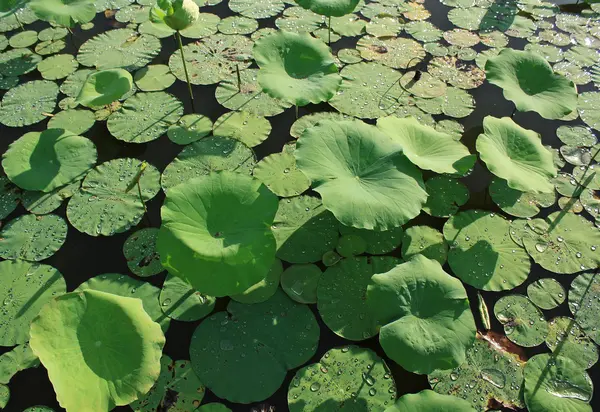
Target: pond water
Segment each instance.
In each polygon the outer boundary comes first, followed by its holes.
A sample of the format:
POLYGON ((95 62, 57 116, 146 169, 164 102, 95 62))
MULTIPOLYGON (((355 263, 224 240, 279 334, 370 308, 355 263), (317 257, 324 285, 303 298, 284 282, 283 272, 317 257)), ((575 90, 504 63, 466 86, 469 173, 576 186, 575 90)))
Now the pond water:
MULTIPOLYGON (((134 229, 107 237, 91 237, 69 225, 66 243, 58 252, 43 262, 58 269, 64 275, 69 292, 91 277, 106 273, 130 274, 122 250, 123 244, 134 229)), ((98 122, 84 134, 96 144, 99 164, 115 158, 132 157, 147 161, 162 172, 183 148, 165 137, 143 144, 125 143, 112 137, 104 122, 98 122)), ((475 139, 483 131, 482 124, 485 116, 501 117, 513 114, 514 104, 503 97, 502 90, 486 81, 481 86, 469 90, 475 101, 475 110, 467 116, 458 120, 464 128, 462 142, 475 154, 475 139)), ((37 367, 18 373, 10 382, 11 397, 5 411, 20 411, 34 405, 47 405, 57 411, 61 410, 44 367, 37 367)), ((470 199, 460 210, 483 209, 506 215, 487 195, 487 187, 493 177, 478 160, 472 173, 461 179, 470 190, 470 199)), ((293 106, 280 114, 269 118, 272 130, 267 140, 253 149, 258 159, 281 151, 286 143, 294 140, 289 131, 297 117, 293 106)), ((189 345, 192 334, 201 321, 191 322, 172 321, 166 335, 165 353, 174 359, 189 359, 189 345)), ((563 145, 556 135, 556 129, 567 122, 544 119, 534 112, 516 112, 512 117, 516 123, 541 135, 543 144, 558 148, 563 145)), ((263 402, 247 405, 234 404, 218 398, 208 390, 202 403, 221 402, 235 411, 246 411, 262 405, 272 406, 278 411, 288 410, 287 401, 288 388, 295 372, 291 370, 280 389, 263 402)), ((74 29, 72 37, 68 35, 66 48, 60 52, 76 55, 79 46, 92 37, 109 29, 126 26, 98 12, 91 30, 74 29)), ((217 84, 205 86, 197 85, 193 87, 197 112, 207 116, 214 121, 229 110, 218 103, 215 97, 217 84)), ((419 391, 430 387, 426 376, 407 372, 392 361, 388 361, 400 395, 419 391)), ((315 363, 331 348, 350 343, 330 330, 321 320, 316 305, 309 305, 320 325, 319 347, 309 363, 315 363)), ((527 281, 510 292, 527 296, 527 286, 536 280, 549 277, 557 279, 567 291, 575 275, 557 275, 533 263, 532 269, 527 281)), ((427 20, 444 32, 456 27, 448 20, 448 12, 454 9, 434 0, 425 0, 423 5, 432 14, 427 20)), ((47 120, 25 128, 11 128, 0 125, 0 149, 4 154, 9 144, 28 131, 45 131, 47 120)), ((148 216, 136 228, 159 226, 161 205, 166 197, 162 191, 147 204, 148 216)), ((170 56, 178 49, 174 36, 161 39, 162 47, 159 55, 152 60, 153 64, 168 64, 170 56)), ((164 91, 176 96, 185 105, 185 113, 192 113, 185 82, 178 80, 164 91)), ((493 315, 495 301, 508 293, 481 292, 490 310, 492 329, 503 334, 503 327, 493 315)), ((422 213, 406 226, 427 225, 441 231, 446 220, 422 213)), ((216 5, 201 7, 202 12, 215 14, 222 18, 235 15, 227 6, 227 0, 216 5)), ((359 37, 344 37, 330 45, 335 56, 340 49, 355 48, 359 37)), ((335 111, 328 103, 299 107, 298 116, 321 111, 335 111)), ((376 337, 353 343, 371 349, 383 358, 387 359, 376 337)), ((477 289, 466 286, 478 328, 484 329, 477 314, 477 289)), ((557 308, 543 312, 546 319, 571 315, 565 302, 557 308)), ((508 37, 508 47, 523 49, 528 42, 526 38, 508 37)), ((160 288, 165 278, 165 273, 143 279, 160 288)), ((527 356, 549 351, 544 345, 524 349, 527 356)), ((596 365, 587 371, 594 382, 600 381, 600 366, 596 365)), ((275 27, 275 17, 258 20, 259 28, 275 27)), ((20 82, 42 79, 37 70, 20 77, 20 82)), ((48 23, 38 21, 25 28, 38 31, 48 27, 48 23)), ((543 217, 561 209, 555 204, 542 210, 538 217, 543 217)), ((215 311, 225 310, 230 299, 222 298, 217 300, 215 311)), ((4 223, 27 212, 20 206, 3 221, 4 223)), ((592 81, 578 87, 578 93, 596 90, 592 81)), ((420 70, 427 70, 427 64, 433 56, 429 55, 416 66, 420 70)), ((66 218, 66 201, 54 213, 66 218)), ((600 408, 600 396, 596 392, 590 404, 600 408)), ((472 48, 478 53, 488 48, 479 43, 472 48)), ((569 125, 585 125, 581 119, 575 119, 569 125)), ((585 7, 573 6, 570 11, 578 13, 585 7)), ((184 45, 196 41, 184 38, 184 45)), ((436 115, 434 120, 442 120, 444 116, 436 115)), ((399 36, 411 38, 405 31, 399 36)), ((432 172, 425 172, 425 178, 432 176, 432 172)), ((392 255, 400 257, 399 248, 392 255)), ((114 410, 131 410, 126 406, 114 410)), ((8 37, 19 31, 6 32, 8 37)), ((569 171, 573 168, 567 164, 564 170, 569 171)), ((446 262, 445 271, 452 273, 446 262)))

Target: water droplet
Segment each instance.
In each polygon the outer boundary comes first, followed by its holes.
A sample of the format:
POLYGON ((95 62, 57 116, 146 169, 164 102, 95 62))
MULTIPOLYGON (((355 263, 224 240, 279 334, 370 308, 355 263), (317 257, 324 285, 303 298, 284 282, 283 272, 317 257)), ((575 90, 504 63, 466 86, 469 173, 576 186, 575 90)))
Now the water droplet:
POLYGON ((316 392, 321 388, 321 384, 317 382, 315 382, 311 384, 310 389, 312 392, 316 392))

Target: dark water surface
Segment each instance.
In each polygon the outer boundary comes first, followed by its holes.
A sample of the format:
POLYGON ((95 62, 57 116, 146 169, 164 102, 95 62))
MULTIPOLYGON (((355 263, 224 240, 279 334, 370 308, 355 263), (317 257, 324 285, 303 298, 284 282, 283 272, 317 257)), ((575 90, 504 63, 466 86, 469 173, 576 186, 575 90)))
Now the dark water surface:
MULTIPOLYGON (((122 250, 123 243, 134 230, 147 225, 144 219, 137 227, 127 232, 109 237, 92 237, 79 232, 69 225, 67 242, 57 253, 44 262, 55 267, 64 275, 69 292, 89 278, 105 273, 121 273, 130 275, 122 250)), ((98 164, 118 157, 134 157, 148 161, 162 171, 183 148, 164 137, 145 144, 127 144, 112 137, 106 127, 106 122, 97 122, 91 130, 85 133, 95 144, 98 150, 98 164)), ((44 368, 40 367, 18 373, 10 382, 11 399, 5 411, 20 411, 33 405, 46 405, 61 411, 44 368)), ((475 139, 480 132, 483 118, 489 114, 497 117, 510 116, 514 108, 512 103, 504 99, 500 89, 487 83, 469 92, 476 99, 476 109, 469 117, 460 120, 466 130, 462 140, 475 154, 475 139)), ((254 149, 259 159, 271 153, 280 152, 285 143, 293 139, 288 132, 296 118, 293 107, 280 115, 269 118, 273 130, 267 141, 254 149)), ((199 322, 185 322, 171 321, 164 352, 174 359, 189 359, 188 347, 192 335, 199 322)), ((501 212, 485 195, 485 190, 491 179, 489 172, 479 164, 471 175, 463 179, 471 191, 471 200, 460 209, 478 208, 501 212)), ((517 113, 513 117, 518 124, 541 134, 544 144, 558 148, 561 144, 554 132, 561 122, 545 120, 535 113, 517 113)), ((292 370, 278 391, 269 399, 261 403, 249 405, 232 404, 217 398, 208 390, 203 402, 222 402, 235 411, 248 411, 260 405, 274 406, 277 411, 287 411, 287 389, 296 370, 292 370)), ((206 86, 193 86, 197 111, 215 120, 228 110, 218 104, 214 96, 216 85, 206 86)), ((426 376, 409 373, 390 361, 388 361, 398 388, 398 395, 417 392, 429 387, 426 376)), ((320 325, 321 335, 318 350, 309 363, 317 362, 328 349, 350 343, 329 330, 320 319, 315 305, 310 305, 320 325)), ((110 28, 125 26, 115 21, 106 19, 100 12, 94 21, 95 27, 88 31, 75 30, 75 41, 78 46, 91 37, 110 28)), ((0 125, 0 149, 3 153, 8 145, 27 131, 45 131, 47 121, 26 128, 8 128, 0 125)), ((453 29, 447 18, 448 7, 442 5, 436 0, 426 0, 425 5, 432 14, 429 20, 442 30, 453 29)), ((555 275, 532 262, 532 271, 526 284, 540 278, 552 277, 560 281, 567 291, 575 275, 555 275)), ((177 81, 166 91, 177 96, 185 105, 185 113, 192 113, 185 82, 177 81)), ((162 39, 162 51, 152 64, 168 64, 169 57, 176 49, 175 38, 162 39)), ((147 204, 150 220, 157 228, 160 221, 160 208, 165 196, 162 192, 147 204)), ((446 219, 435 218, 423 213, 408 225, 425 224, 441 230, 446 219)), ((216 14, 223 18, 234 14, 228 9, 226 0, 217 6, 203 7, 201 11, 216 14)), ((378 337, 352 343, 372 349, 382 358, 386 358, 378 343, 378 337)), ((308 113, 333 110, 328 104, 306 106, 299 109, 300 116, 308 113)), ((331 45, 334 51, 355 46, 357 38, 345 38, 331 45)), ((567 305, 563 304, 557 309, 545 312, 547 320, 559 315, 569 316, 567 305)), ((491 310, 497 299, 507 293, 481 292, 491 310)), ((476 290, 465 284, 478 323, 476 290)), ((600 363, 588 370, 594 382, 600 382, 600 363)), ((160 287, 165 277, 161 275, 143 279, 160 287)), ((525 43, 522 39, 510 38, 510 47, 522 49, 525 43)), ((528 356, 547 350, 545 345, 525 350, 528 356)), ((35 70, 22 78, 22 82, 41 78, 35 70)), ((229 298, 218 299, 216 310, 225 310, 229 298)), ((275 27, 273 19, 259 20, 260 27, 275 27)), ((503 328, 492 315, 492 328, 503 334, 503 328)), ((73 43, 68 41, 64 53, 77 54, 73 43)), ((37 22, 27 27, 36 30, 47 27, 46 23, 37 22)), ((20 206, 5 221, 27 212, 20 206)), ((544 209, 538 217, 545 216, 558 209, 556 205, 552 208, 544 209)), ((526 286, 522 285, 510 292, 526 295, 526 286)), ((65 217, 66 201, 55 213, 65 217)), ((591 404, 600 407, 600 395, 596 393, 591 404)), ((591 84, 579 88, 580 92, 592 89, 591 84)), ((114 409, 120 411, 132 410, 127 406, 114 409)), ((427 59, 417 67, 426 68, 427 59)), ((195 40, 183 39, 186 44, 195 40)), ((434 116, 437 121, 444 116, 434 116)), ((445 270, 452 273, 446 264, 445 270)))

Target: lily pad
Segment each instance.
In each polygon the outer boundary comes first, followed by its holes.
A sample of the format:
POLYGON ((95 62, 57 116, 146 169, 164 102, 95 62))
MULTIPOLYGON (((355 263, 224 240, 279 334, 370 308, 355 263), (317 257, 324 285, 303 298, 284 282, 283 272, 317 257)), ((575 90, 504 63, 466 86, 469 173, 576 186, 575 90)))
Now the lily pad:
POLYGON ((227 35, 240 34, 248 34, 252 33, 257 30, 259 26, 257 21, 255 19, 249 18, 242 16, 235 15, 224 18, 220 20, 217 27, 220 32, 227 35))
POLYGON ((389 271, 402 261, 392 257, 351 257, 343 260, 326 270, 320 278, 317 290, 317 305, 320 316, 326 325, 338 335, 346 339, 356 341, 367 339, 376 335, 378 331, 377 319, 371 313, 366 300, 367 287, 373 275, 389 271))
POLYGON ((240 294, 231 295, 231 299, 241 303, 250 304, 264 302, 274 295, 279 285, 281 275, 283 271, 282 262, 276 258, 273 262, 265 278, 251 286, 240 294))
POLYGON ((446 262, 448 254, 448 245, 444 239, 442 233, 435 229, 428 226, 413 226, 406 229, 402 241, 402 257, 407 261, 413 257, 420 254, 430 259, 436 260, 442 265, 446 262))
POLYGON ((584 92, 579 95, 578 100, 577 109, 580 117, 587 125, 593 129, 600 131, 600 117, 598 109, 600 108, 600 92, 594 91, 590 91, 588 92, 584 92))
POLYGON ((9 90, 4 94, 0 108, 0 123, 9 127, 18 127, 27 126, 38 123, 46 118, 46 113, 51 113, 54 111, 58 94, 58 87, 55 83, 45 80, 36 80, 21 84, 9 90))
POLYGON ((500 298, 496 303, 494 307, 494 313, 499 322, 504 326, 504 331, 508 339, 516 344, 525 347, 534 347, 543 343, 548 335, 548 325, 542 313, 527 297, 520 295, 508 295, 500 298))
POLYGON ((17 346, 11 350, 0 355, 0 384, 8 384, 12 377, 19 372, 31 368, 39 366, 39 360, 36 355, 34 355, 28 343, 24 343, 17 346))
POLYGON ((40 62, 37 67, 43 78, 47 80, 56 80, 64 78, 76 71, 79 64, 71 54, 58 54, 47 58, 40 62))
POLYGON ((23 48, 31 46, 38 41, 38 35, 36 31, 30 30, 26 30, 15 34, 8 39, 8 44, 13 48, 23 48))
POLYGON ((170 71, 167 65, 158 64, 156 65, 149 65, 140 69, 141 70, 136 71, 134 78, 136 86, 141 90, 146 92, 161 91, 171 86, 175 82, 176 78, 170 71))
POLYGON ((527 294, 530 300, 538 307, 545 310, 550 310, 555 308, 562 304, 566 298, 566 294, 564 289, 558 281, 552 278, 543 278, 545 279, 540 279, 531 284, 527 288, 527 294))
POLYGON ((489 187, 489 192, 492 199, 503 211, 513 216, 525 218, 535 216, 540 212, 540 208, 547 208, 552 206, 556 201, 556 196, 554 192, 546 193, 530 193, 517 190, 510 188, 505 179, 494 178, 489 187))
POLYGON ((160 358, 165 339, 160 327, 145 313, 141 300, 93 290, 87 290, 62 295, 44 307, 31 326, 31 348, 47 370, 60 405, 69 410, 77 410, 82 405, 90 405, 90 411, 110 410, 119 405, 126 405, 151 389, 160 372, 160 358))
POLYGON ((95 118, 94 113, 88 110, 72 109, 61 111, 49 119, 48 125, 48 129, 66 129, 75 134, 80 135, 91 129, 95 122, 95 118))
POLYGON ((509 290, 521 284, 527 279, 531 265, 527 253, 510 238, 509 233, 510 222, 496 214, 477 210, 468 210, 454 215, 445 223, 443 232, 446 240, 450 245, 448 260, 450 267, 456 276, 466 283, 479 289, 490 291, 496 291, 509 290))
POLYGON ((19 76, 30 72, 37 68, 37 66, 43 59, 38 55, 26 48, 19 48, 6 51, 0 54, 0 73, 4 76, 19 76))
POLYGON ((367 289, 366 299, 372 314, 381 326, 379 340, 385 354, 405 369, 413 373, 424 374, 430 373, 437 369, 447 369, 459 366, 465 361, 465 351, 472 345, 475 338, 476 329, 466 292, 459 280, 444 272, 438 262, 417 254, 409 261, 399 265, 388 272, 374 275, 367 289))
POLYGON ((29 132, 11 144, 3 156, 2 165, 10 180, 23 189, 48 192, 72 182, 81 179, 96 162, 97 153, 94 145, 89 139, 75 135, 63 129, 49 129, 42 132, 29 132))
POLYGON ((534 131, 522 128, 511 119, 506 117, 500 119, 490 116, 486 116, 483 123, 484 131, 477 139, 477 150, 490 171, 497 176, 506 180, 509 187, 523 192, 548 193, 554 189, 550 179, 555 177, 557 173, 552 154, 542 144, 539 135, 534 131))
POLYGON ((598 348, 590 338, 585 333, 575 320, 571 318, 562 316, 552 319, 548 324, 548 335, 546 339, 546 345, 557 355, 569 358, 580 367, 584 369, 590 369, 599 359, 598 348))
POLYGON ((176 123, 171 125, 167 130, 167 135, 172 142, 177 144, 184 145, 197 141, 211 133, 213 126, 212 121, 206 116, 198 114, 189 114, 181 117, 176 123))
POLYGON ((320 121, 325 120, 342 120, 347 117, 337 112, 317 112, 315 113, 311 113, 301 117, 295 121, 292 125, 290 129, 290 135, 295 138, 299 138, 303 134, 306 129, 316 126, 320 121))
POLYGON ((575 278, 571 285, 568 298, 570 311, 574 316, 576 321, 591 339, 597 344, 600 342, 600 335, 599 320, 597 315, 598 307, 598 302, 597 295, 600 288, 600 275, 591 273, 585 273, 575 278))
POLYGON ((20 260, 8 260, 0 262, 0 275, 3 280, 0 287, 0 297, 3 303, 2 324, 0 331, 0 346, 11 346, 27 342, 30 338, 30 322, 35 318, 42 307, 57 296, 66 292, 66 284, 60 272, 51 266, 37 263, 32 263, 20 260))
POLYGON ((342 224, 359 228, 381 230, 387 230, 400 226, 417 215, 425 202, 426 194, 420 171, 407 160, 393 141, 376 128, 359 121, 330 121, 324 120, 314 127, 306 130, 298 141, 295 153, 298 167, 312 182, 314 190, 321 194, 325 208, 331 211, 342 224))
POLYGON ((574 111, 577 107, 577 92, 573 83, 561 75, 555 74, 552 68, 544 58, 535 53, 515 50, 508 48, 501 51, 499 55, 488 59, 485 67, 488 81, 502 88, 505 98, 514 102, 518 111, 535 111, 545 118, 550 119, 558 119, 574 111))
POLYGON ((457 213, 459 207, 465 204, 469 198, 469 190, 464 184, 457 179, 441 176, 433 176, 425 182, 425 186, 426 190, 429 195, 423 209, 428 214, 435 217, 449 217, 457 213))
POLYGON ((472 96, 465 90, 454 87, 448 87, 446 95, 428 99, 418 98, 415 101, 417 107, 426 112, 432 114, 444 114, 450 117, 457 118, 464 118, 471 114, 475 108, 475 102, 472 96))
POLYGON ((217 119, 213 127, 213 134, 217 136, 230 137, 240 141, 250 148, 258 145, 268 138, 272 128, 270 122, 266 118, 244 111, 239 112, 232 112, 226 113, 217 119))
POLYGON ((76 99, 77 103, 88 107, 101 106, 107 105, 125 96, 133 87, 133 80, 131 75, 125 69, 108 69, 90 73, 82 84, 76 99))
POLYGON ((66 239, 67 233, 67 224, 62 218, 56 215, 36 216, 32 214, 28 214, 19 217, 11 221, 3 227, 0 233, 0 257, 7 259, 21 259, 31 261, 41 261, 51 256, 62 247, 66 239))
POLYGON ((297 4, 306 9, 308 9, 320 15, 340 17, 352 13, 358 5, 359 0, 337 0, 333 1, 325 0, 295 0, 297 4))
POLYGON ((404 90, 414 96, 424 98, 432 98, 442 96, 446 93, 447 88, 444 82, 426 72, 409 71, 402 76, 400 80, 400 83, 404 90))
POLYGON ((282 384, 288 370, 298 367, 310 359, 316 351, 319 335, 319 328, 313 314, 307 306, 298 304, 289 299, 284 292, 277 290, 274 296, 265 302, 251 305, 240 304, 232 300, 227 307, 227 312, 218 312, 202 322, 195 331, 190 344, 190 354, 193 368, 200 380, 216 395, 232 402, 245 403, 261 401, 272 395, 282 384))
POLYGON ((296 264, 290 266, 281 273, 280 281, 282 289, 286 292, 291 299, 299 303, 308 304, 312 304, 317 303, 317 287, 322 274, 321 268, 313 264, 296 264))
POLYGON ((101 164, 89 172, 83 182, 80 189, 70 200, 67 207, 66 214, 69 221, 77 230, 92 236, 109 236, 126 231, 140 221, 144 213, 144 207, 136 189, 138 178, 142 198, 144 202, 153 198, 159 191, 159 174, 156 168, 148 164, 142 170, 142 162, 132 158, 118 158, 101 164))
POLYGON ((203 37, 209 36, 217 33, 217 28, 219 23, 221 19, 217 15, 210 13, 200 13, 197 20, 190 26, 180 32, 181 36, 186 38, 199 39, 203 37))
POLYGON ((362 57, 366 60, 378 62, 386 66, 396 69, 406 69, 414 66, 420 62, 425 57, 426 53, 420 43, 412 39, 397 37, 386 38, 384 39, 371 36, 364 36, 357 42, 357 48, 360 52, 362 57))
POLYGON ((180 321, 191 322, 204 318, 212 312, 214 308, 216 300, 214 297, 204 295, 196 291, 185 281, 178 277, 168 274, 164 283, 160 295, 159 300, 163 313, 170 318, 180 321))
POLYGON ((443 412, 449 410, 453 410, 465 412, 473 412, 475 411, 466 400, 448 395, 442 395, 430 390, 423 390, 415 394, 405 394, 396 401, 394 405, 385 409, 385 412, 443 412))
POLYGON ((89 0, 31 0, 28 4, 30 9, 42 20, 50 22, 62 27, 74 27, 75 25, 89 22, 96 16, 96 10, 93 1, 89 0))
POLYGON ((345 226, 340 224, 339 228, 341 235, 350 235, 359 237, 366 243, 365 252, 374 255, 380 255, 389 253, 398 247, 402 241, 403 230, 401 226, 387 231, 380 231, 361 229, 345 226))
POLYGON ((240 14, 243 16, 256 19, 264 19, 278 15, 285 7, 284 1, 280 0, 230 0, 228 6, 232 11, 240 14))
POLYGON ((255 177, 261 181, 274 193, 279 196, 288 197, 300 195, 310 187, 310 182, 306 176, 296 167, 296 161, 293 155, 288 153, 276 153, 263 158, 256 166, 253 173, 255 177))
POLYGON ((127 265, 131 272, 140 277, 149 277, 160 273, 164 270, 160 262, 160 258, 156 250, 156 240, 158 232, 158 228, 144 228, 133 233, 128 237, 123 246, 123 252, 127 265))
POLYGON ((386 362, 369 349, 352 346, 346 346, 339 348, 333 348, 326 352, 319 362, 307 366, 297 371, 288 388, 288 404, 290 412, 311 412, 323 410, 336 411, 347 409, 347 405, 354 405, 362 410, 381 410, 396 397, 396 386, 386 362))

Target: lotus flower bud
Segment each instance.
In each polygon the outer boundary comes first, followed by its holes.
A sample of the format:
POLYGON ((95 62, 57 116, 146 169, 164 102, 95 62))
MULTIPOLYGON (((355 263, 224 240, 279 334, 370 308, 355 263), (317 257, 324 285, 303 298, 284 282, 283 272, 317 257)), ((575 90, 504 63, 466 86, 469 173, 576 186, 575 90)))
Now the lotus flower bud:
POLYGON ((182 30, 192 25, 198 19, 200 14, 198 5, 192 0, 159 0, 156 6, 150 11, 150 19, 154 22, 163 22, 172 29, 177 31, 182 30))

